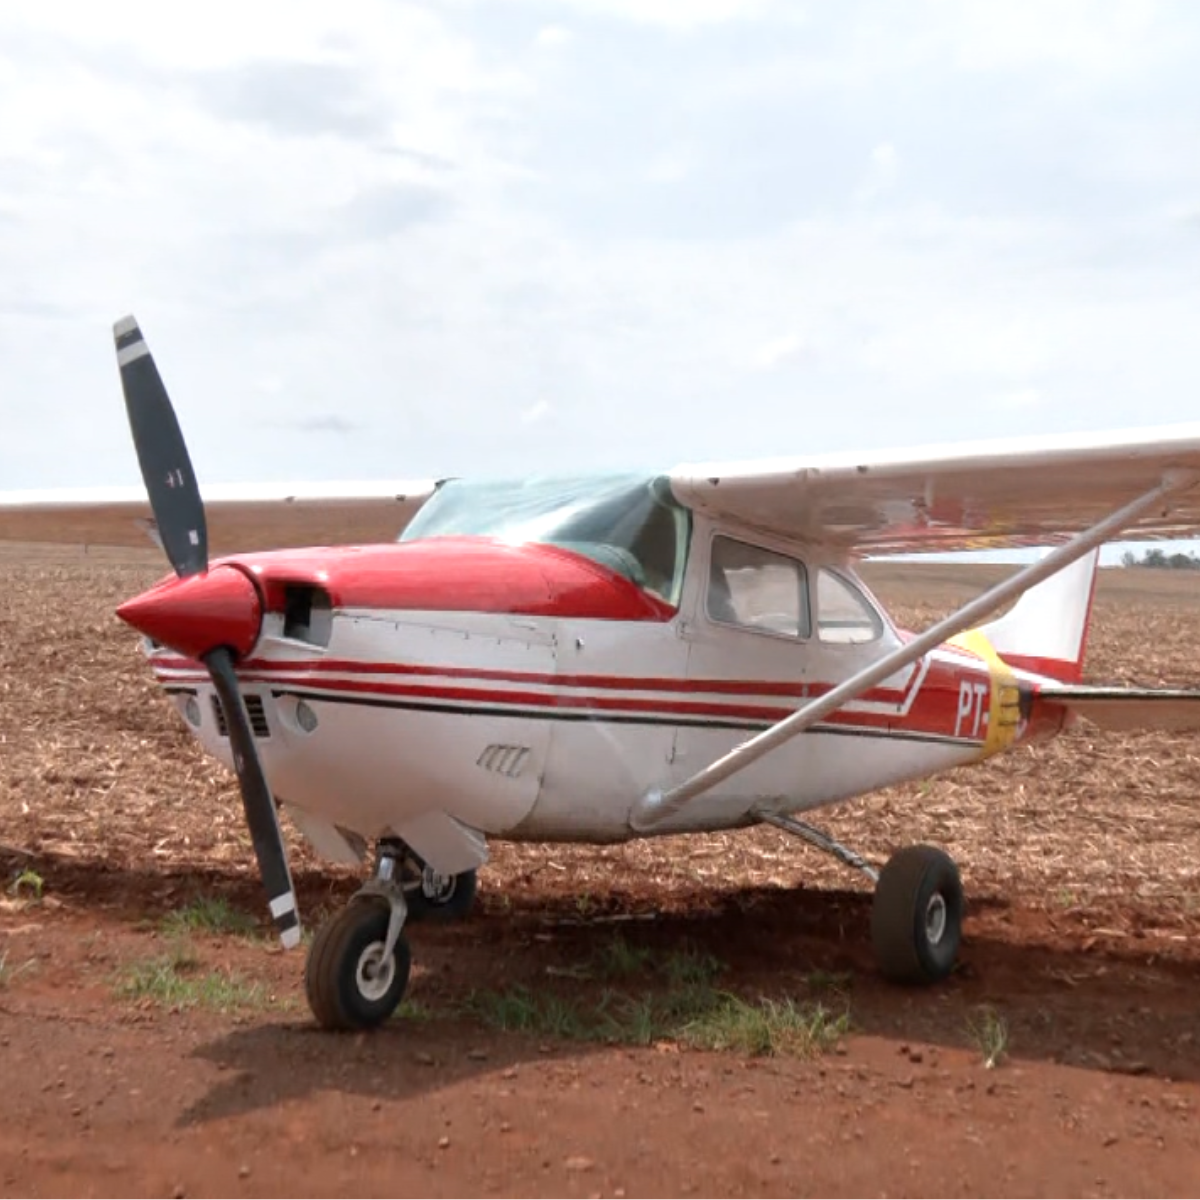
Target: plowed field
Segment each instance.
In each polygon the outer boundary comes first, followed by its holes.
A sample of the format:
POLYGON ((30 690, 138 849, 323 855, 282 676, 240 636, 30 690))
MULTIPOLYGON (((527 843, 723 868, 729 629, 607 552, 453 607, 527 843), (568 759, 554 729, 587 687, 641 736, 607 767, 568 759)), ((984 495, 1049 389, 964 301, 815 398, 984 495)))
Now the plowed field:
MULTIPOLYGON (((958 858, 970 898, 961 968, 945 985, 915 994, 884 985, 871 967, 868 882, 774 829, 601 848, 494 845, 473 913, 461 923, 412 925, 413 977, 404 1013, 376 1035, 337 1037, 315 1031, 303 998, 303 954, 279 952, 266 921, 234 779, 200 752, 155 686, 114 606, 164 573, 157 553, 0 547, 0 1065, 0 1187, 5 1195, 925 1195, 1195 1195, 1200 1183, 1200 742, 1153 733, 1106 738, 1087 728, 955 774, 891 790, 825 814, 829 830, 878 862, 905 842, 936 841, 958 858)), ((1180 572, 1104 571, 1087 663, 1089 680, 1191 686, 1200 682, 1200 581, 1180 572)), ((918 628, 979 590, 985 575, 967 568, 871 568, 866 574, 904 622, 918 628)), ((318 863, 285 828, 308 927, 356 888, 354 874, 318 863)))

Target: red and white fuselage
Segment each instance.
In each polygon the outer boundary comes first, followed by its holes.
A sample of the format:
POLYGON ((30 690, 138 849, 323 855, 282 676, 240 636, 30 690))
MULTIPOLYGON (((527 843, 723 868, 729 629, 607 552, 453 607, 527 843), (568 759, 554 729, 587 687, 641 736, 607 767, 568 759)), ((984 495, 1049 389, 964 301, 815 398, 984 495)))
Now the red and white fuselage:
MULTIPOLYGON (((151 666, 206 750, 230 764, 229 744, 207 669, 187 652, 189 630, 208 622, 239 654, 238 674, 271 788, 318 850, 336 858, 353 858, 374 838, 399 836, 440 872, 467 870, 486 859, 486 838, 607 842, 638 836, 629 821, 634 805, 651 790, 670 788, 898 645, 904 638, 879 609, 880 633, 866 644, 765 636, 706 618, 702 570, 691 570, 673 605, 600 562, 562 546, 447 535, 390 544, 263 553, 218 560, 200 580, 170 580, 122 608, 124 618, 148 635, 151 666)), ((655 833, 728 828, 756 821, 763 812, 801 812, 975 760, 1020 739, 1056 732, 1064 710, 1035 702, 1037 676, 1009 670, 987 647, 969 639, 938 648, 838 710, 831 717, 696 799, 655 833)), ((841 577, 873 602, 850 570, 840 564, 841 577)))

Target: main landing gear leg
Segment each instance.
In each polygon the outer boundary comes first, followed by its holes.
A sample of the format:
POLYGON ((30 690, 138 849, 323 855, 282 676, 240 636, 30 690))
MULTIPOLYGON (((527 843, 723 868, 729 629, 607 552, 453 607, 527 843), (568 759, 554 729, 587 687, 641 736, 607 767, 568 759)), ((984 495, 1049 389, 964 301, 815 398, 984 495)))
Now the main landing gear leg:
POLYGON ((407 989, 412 956, 403 929, 409 911, 397 869, 399 848, 393 841, 379 842, 376 872, 341 911, 333 915, 319 930, 310 948, 306 965, 306 991, 310 1007, 319 1024, 329 1030, 364 1030, 381 1024, 393 1015, 407 989))
POLYGON ((875 884, 871 923, 873 948, 878 966, 886 978, 898 983, 921 984, 934 983, 948 976, 955 966, 961 939, 965 895, 955 861, 939 848, 927 845, 906 846, 892 855, 880 873, 862 857, 818 829, 792 817, 777 814, 763 815, 764 821, 800 837, 847 865, 863 871, 875 884))
POLYGON ((401 849, 397 856, 403 888, 407 899, 409 920, 452 921, 465 917, 473 906, 477 889, 477 872, 473 869, 450 875, 440 874, 404 843, 396 842, 401 849))

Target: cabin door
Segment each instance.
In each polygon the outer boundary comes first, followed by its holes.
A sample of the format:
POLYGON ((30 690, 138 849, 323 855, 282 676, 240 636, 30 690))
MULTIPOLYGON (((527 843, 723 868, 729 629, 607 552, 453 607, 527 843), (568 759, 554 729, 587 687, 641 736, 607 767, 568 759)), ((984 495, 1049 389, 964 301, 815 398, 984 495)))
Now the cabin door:
MULTIPOLYGON (((808 564, 798 553, 763 539, 714 530, 696 540, 688 625, 687 688, 693 712, 677 729, 673 770, 673 782, 681 781, 800 706, 811 691, 815 651, 808 564)), ((727 815, 730 809, 744 812, 761 796, 791 793, 802 767, 804 740, 799 738, 695 800, 695 811, 727 815)))

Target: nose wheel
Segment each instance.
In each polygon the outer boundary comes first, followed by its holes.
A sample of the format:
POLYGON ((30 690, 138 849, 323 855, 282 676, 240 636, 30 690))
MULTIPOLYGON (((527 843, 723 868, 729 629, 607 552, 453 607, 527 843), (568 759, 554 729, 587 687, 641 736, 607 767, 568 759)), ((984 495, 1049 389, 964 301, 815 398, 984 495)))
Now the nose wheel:
POLYGON ((317 932, 306 961, 306 992, 310 1007, 320 1026, 329 1030, 365 1030, 380 1025, 392 1016, 406 992, 411 968, 411 952, 402 931, 409 911, 397 870, 397 847, 389 843, 380 843, 375 877, 363 885, 347 906, 327 920, 317 932))
POLYGON ((389 903, 384 897, 367 896, 355 899, 323 924, 311 945, 306 964, 306 989, 309 1005, 320 1026, 330 1030, 363 1030, 378 1026, 391 1017, 405 995, 411 968, 411 954, 406 938, 398 932, 389 951, 389 924, 393 918, 389 903))

